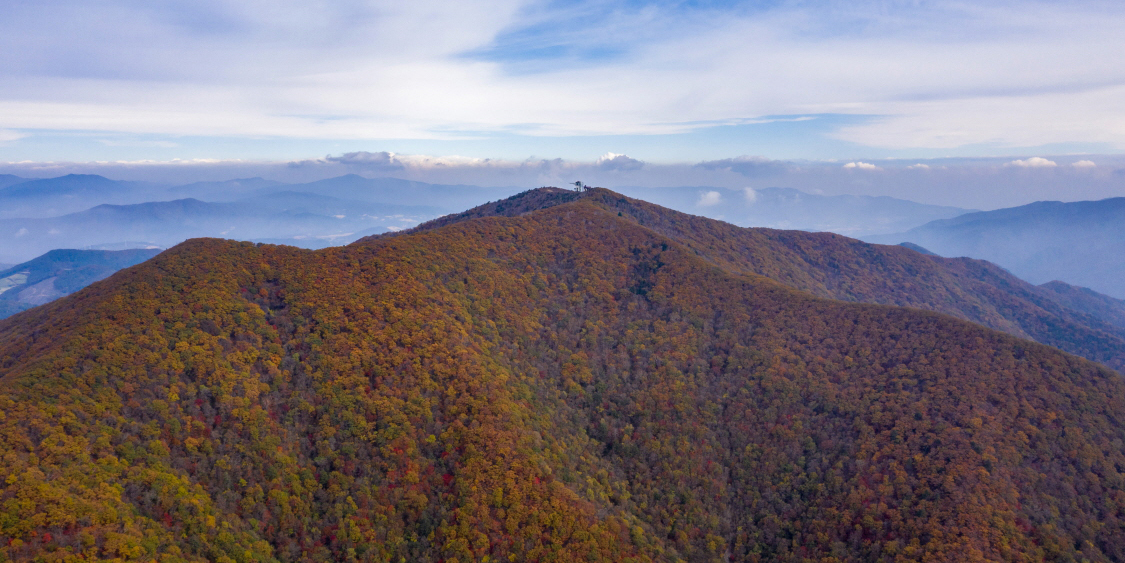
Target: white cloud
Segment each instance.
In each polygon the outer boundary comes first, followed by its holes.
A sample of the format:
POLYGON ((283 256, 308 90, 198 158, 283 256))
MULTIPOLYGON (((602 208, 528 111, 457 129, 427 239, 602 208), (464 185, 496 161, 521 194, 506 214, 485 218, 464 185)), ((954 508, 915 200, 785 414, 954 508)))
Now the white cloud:
POLYGON ((1008 163, 1007 166, 1013 166, 1031 168, 1041 168, 1056 167, 1058 163, 1041 157, 1032 157, 1025 160, 1014 160, 1008 163))
POLYGON ((842 166, 847 169, 852 169, 875 170, 879 168, 875 165, 870 163, 860 162, 856 162, 850 162, 842 166))
POLYGON ((26 135, 17 131, 10 130, 4 129, 0 129, 0 142, 6 142, 15 141, 26 137, 26 135))
POLYGON ((704 207, 708 207, 716 205, 721 202, 721 194, 716 191, 709 191, 701 194, 699 201, 697 202, 697 206, 704 207))
POLYGON ((21 237, 27 235, 29 231, 25 228, 21 228, 15 233, 15 237, 21 237))
POLYGON ((931 168, 929 165, 922 163, 918 163, 909 166, 906 168, 911 169, 928 170, 931 168))
POLYGON ((637 170, 643 167, 644 163, 639 160, 631 158, 624 154, 620 154, 608 152, 595 162, 595 166, 604 170, 611 170, 624 171, 637 170))
MULTIPOLYGON (((547 3, 518 0, 315 2, 281 0, 265 11, 258 4, 220 0, 180 5, 114 0, 92 3, 63 0, 45 3, 6 3, 0 9, 0 111, 6 128, 326 139, 442 139, 516 130, 532 135, 675 133, 745 118, 839 113, 881 116, 839 130, 834 136, 870 146, 944 148, 984 143, 1010 147, 1062 142, 1093 142, 1125 147, 1124 66, 1103 53, 1125 50, 1125 8, 1109 3, 1035 3, 889 2, 872 11, 869 2, 824 8, 818 3, 780 2, 775 8, 729 11, 711 9, 689 12, 659 4, 633 9, 626 6, 546 40, 547 47, 609 46, 627 56, 540 64, 533 72, 517 72, 529 63, 466 55, 490 50, 510 36, 538 38, 525 30, 547 28, 559 14, 547 3)), ((562 10, 588 9, 596 4, 568 3, 562 10)))
POLYGON ((756 202, 758 196, 757 191, 751 187, 747 187, 743 189, 743 191, 745 200, 748 204, 752 204, 756 202))
POLYGON ((1096 163, 1090 160, 1079 160, 1079 161, 1072 163, 1071 166, 1077 168, 1093 168, 1097 166, 1096 163))

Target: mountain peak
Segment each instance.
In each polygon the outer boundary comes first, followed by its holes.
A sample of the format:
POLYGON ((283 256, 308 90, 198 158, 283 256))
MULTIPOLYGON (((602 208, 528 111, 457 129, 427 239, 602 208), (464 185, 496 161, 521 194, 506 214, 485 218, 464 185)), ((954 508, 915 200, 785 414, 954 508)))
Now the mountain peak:
POLYGON ((442 228, 458 223, 493 217, 514 217, 586 203, 600 209, 606 218, 621 218, 664 236, 714 265, 734 274, 763 276, 784 285, 822 297, 850 301, 916 307, 956 316, 1020 337, 1033 339, 1125 371, 1125 328, 1071 307, 1054 295, 1017 278, 993 264, 979 260, 942 258, 907 246, 870 244, 833 233, 739 227, 725 222, 680 212, 597 187, 582 192, 545 186, 423 223, 412 229, 366 237, 353 243, 357 245, 442 228))

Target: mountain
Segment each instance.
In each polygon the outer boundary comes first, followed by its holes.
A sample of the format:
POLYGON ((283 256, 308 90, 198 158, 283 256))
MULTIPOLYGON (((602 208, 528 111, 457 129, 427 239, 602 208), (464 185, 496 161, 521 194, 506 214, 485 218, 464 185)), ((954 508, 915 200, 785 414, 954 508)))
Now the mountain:
POLYGON ((344 243, 372 233, 405 228, 448 211, 511 195, 516 190, 428 184, 390 178, 370 179, 352 175, 303 184, 288 184, 256 178, 172 186, 110 180, 99 175, 73 175, 33 181, 10 177, 19 182, 0 189, 0 261, 21 262, 55 248, 87 248, 139 240, 159 246, 170 246, 192 237, 215 236, 267 241, 317 248, 344 243))
POLYGON ((0 189, 2 189, 15 184, 28 181, 28 179, 19 177, 14 175, 6 174, 0 174, 0 189))
POLYGON ((306 193, 283 191, 224 203, 205 202, 192 199, 124 205, 101 205, 81 212, 53 218, 0 220, 0 258, 16 261, 57 248, 73 247, 82 248, 125 241, 147 241, 158 246, 171 246, 192 237, 217 236, 246 240, 267 239, 286 240, 289 244, 317 246, 350 241, 374 229, 405 228, 438 214, 438 210, 417 206, 389 205, 342 200, 306 193))
POLYGON ((1073 310, 1081 312, 1096 318, 1110 325, 1120 328, 1125 328, 1125 301, 1107 296, 1086 288, 1073 286, 1057 280, 1039 286, 1047 295, 1060 304, 1073 310))
POLYGON ((119 270, 145 261, 159 253, 163 249, 137 249, 116 251, 64 249, 51 251, 31 261, 0 269, 0 319, 72 293, 94 282, 105 278, 119 270))
POLYGON ((198 199, 206 201, 219 202, 233 201, 253 196, 272 189, 288 189, 291 185, 280 182, 255 177, 255 178, 200 182, 176 186, 168 188, 167 193, 173 199, 198 199))
MULTIPOLYGON (((62 299, 0 321, 0 551, 10 560, 89 558, 260 561, 320 560, 491 561, 1124 561, 1125 381, 1116 372, 1052 348, 928 310, 827 300, 738 269, 759 259, 787 265, 793 252, 778 232, 753 230, 779 255, 734 260, 738 241, 703 256, 699 242, 728 226, 673 214, 599 189, 585 194, 543 189, 462 217, 319 251, 208 239, 190 241, 62 299), (545 209, 519 211, 530 200, 545 209)), ((943 262, 892 246, 887 257, 943 262)))
POLYGON ((907 241, 918 244, 944 256, 968 256, 992 261, 1035 285, 1057 280, 1086 287, 1119 299, 1125 298, 1125 197, 1097 201, 1069 202, 1038 202, 1019 207, 967 214, 955 218, 935 221, 899 234, 865 237, 868 241, 891 243, 907 241))
MULTIPOLYGON (((442 185, 391 178, 368 178, 352 174, 303 184, 287 186, 287 190, 306 192, 324 196, 383 204, 406 205, 420 205, 450 211, 477 205, 485 201, 507 197, 519 192, 521 188, 492 188, 464 185, 442 185)), ((259 192, 265 194, 272 193, 275 189, 267 188, 259 192)))
POLYGON ((104 196, 113 194, 123 189, 124 183, 111 180, 98 175, 70 174, 65 176, 48 179, 27 180, 7 187, 0 193, 4 198, 25 198, 55 196, 68 196, 91 195, 104 196))
POLYGON ((0 188, 0 219, 20 217, 50 217, 84 210, 99 204, 113 203, 120 204, 142 201, 162 191, 160 187, 148 183, 114 181, 98 175, 72 174, 56 178, 25 180, 0 188))
POLYGON ((1024 338, 1029 338, 1125 371, 1125 328, 1090 312, 1088 307, 1070 307, 1057 293, 1030 285, 991 263, 978 260, 943 258, 901 246, 875 245, 831 233, 816 233, 755 228, 747 229, 697 216, 692 216, 599 189, 580 194, 561 190, 537 190, 421 224, 409 233, 430 229, 472 218, 495 216, 515 216, 581 199, 592 200, 676 241, 708 261, 733 273, 765 276, 784 285, 822 297, 847 301, 915 307, 948 314, 1024 338))
POLYGON ((848 236, 859 236, 900 232, 935 220, 955 217, 972 211, 954 207, 930 205, 883 196, 827 195, 812 194, 789 188, 747 188, 738 190, 712 187, 684 188, 627 188, 619 190, 627 195, 674 209, 726 221, 740 226, 834 232, 848 236))

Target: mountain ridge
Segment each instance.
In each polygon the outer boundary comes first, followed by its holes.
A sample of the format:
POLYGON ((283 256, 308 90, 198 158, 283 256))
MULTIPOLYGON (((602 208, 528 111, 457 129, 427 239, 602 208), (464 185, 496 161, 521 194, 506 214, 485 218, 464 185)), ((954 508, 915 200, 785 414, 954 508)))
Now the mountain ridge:
POLYGON ((761 275, 782 284, 823 297, 851 301, 914 307, 949 314, 1018 336, 1036 340, 1109 365, 1118 370, 1125 369, 1125 330, 1088 311, 1070 309, 1053 293, 1039 289, 984 261, 927 256, 905 247, 874 245, 832 233, 816 233, 740 227, 663 208, 598 187, 582 193, 566 190, 542 188, 424 223, 411 230, 376 236, 394 236, 431 229, 473 218, 491 216, 515 216, 583 199, 595 201, 609 209, 687 245, 698 255, 731 272, 761 275))

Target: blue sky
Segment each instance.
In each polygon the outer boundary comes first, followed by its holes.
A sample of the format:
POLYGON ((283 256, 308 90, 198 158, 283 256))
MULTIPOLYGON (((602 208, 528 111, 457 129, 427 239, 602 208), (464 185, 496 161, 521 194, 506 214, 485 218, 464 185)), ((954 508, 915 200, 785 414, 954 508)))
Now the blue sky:
POLYGON ((534 157, 593 161, 607 152, 624 153, 650 163, 688 163, 750 155, 776 159, 932 158, 1081 153, 1120 154, 1125 148, 1125 36, 1125 6, 1116 2, 817 1, 693 2, 466 0, 457 2, 321 1, 235 1, 49 0, 0 4, 0 162, 205 159, 295 160, 363 151, 518 160, 534 157))

